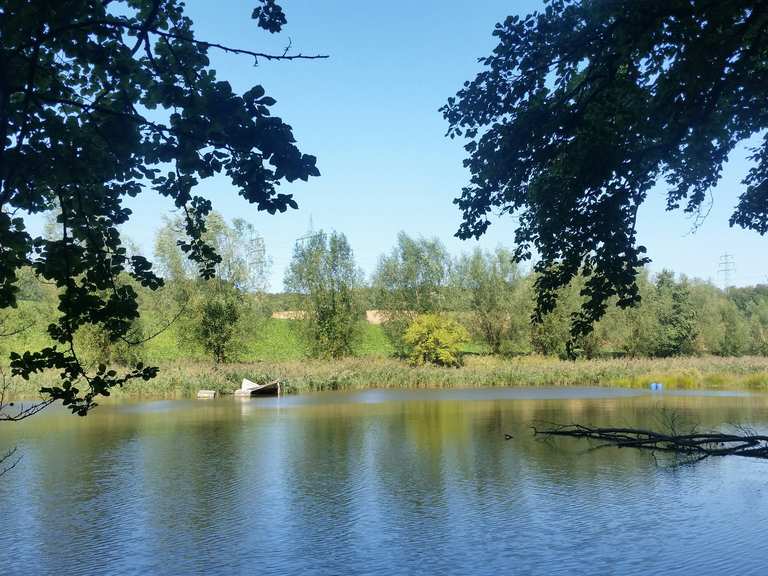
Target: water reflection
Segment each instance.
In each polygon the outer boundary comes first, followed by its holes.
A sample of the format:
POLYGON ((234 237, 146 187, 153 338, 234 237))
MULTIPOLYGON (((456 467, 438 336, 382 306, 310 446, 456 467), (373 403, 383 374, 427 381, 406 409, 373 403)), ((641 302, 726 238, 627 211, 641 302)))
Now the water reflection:
POLYGON ((243 401, 163 402, 106 405, 84 420, 56 411, 2 430, 1 445, 18 444, 25 458, 0 484, 3 517, 0 534, 3 574, 230 574, 234 573, 285 574, 433 573, 456 574, 679 574, 762 573, 764 536, 759 529, 768 519, 766 463, 735 459, 712 460, 689 468, 658 467, 647 454, 624 449, 588 450, 588 445, 568 438, 550 444, 534 440, 528 428, 532 422, 551 422, 653 426, 670 410, 706 429, 744 423, 768 427, 768 400, 762 396, 648 395, 630 391, 513 389, 454 391, 371 391, 243 401))

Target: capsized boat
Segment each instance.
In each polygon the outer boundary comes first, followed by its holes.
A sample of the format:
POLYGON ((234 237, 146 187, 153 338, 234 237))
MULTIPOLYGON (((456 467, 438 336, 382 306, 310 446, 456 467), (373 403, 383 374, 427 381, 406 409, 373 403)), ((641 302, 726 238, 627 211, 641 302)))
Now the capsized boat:
POLYGON ((234 395, 237 397, 248 397, 260 395, 280 395, 281 391, 281 384, 279 380, 275 380, 264 384, 258 384, 244 377, 240 388, 234 391, 234 395))

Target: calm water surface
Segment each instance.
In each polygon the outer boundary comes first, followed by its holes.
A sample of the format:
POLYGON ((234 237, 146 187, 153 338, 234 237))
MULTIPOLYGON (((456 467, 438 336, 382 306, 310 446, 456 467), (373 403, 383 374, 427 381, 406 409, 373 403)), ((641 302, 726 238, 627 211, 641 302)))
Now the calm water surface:
POLYGON ((707 429, 742 423, 768 431, 768 397, 741 395, 651 395, 635 392, 582 389, 492 389, 467 391, 376 391, 318 394, 276 399, 147 402, 104 405, 84 420, 55 409, 24 422, 0 427, 0 450, 17 444, 24 460, 0 482, 0 574, 329 574, 474 574, 763 575, 768 573, 768 463, 737 458, 712 459, 694 466, 673 466, 636 451, 611 449, 588 451, 589 444, 567 438, 554 444, 533 440, 527 426, 536 421, 655 426, 671 411, 707 429))

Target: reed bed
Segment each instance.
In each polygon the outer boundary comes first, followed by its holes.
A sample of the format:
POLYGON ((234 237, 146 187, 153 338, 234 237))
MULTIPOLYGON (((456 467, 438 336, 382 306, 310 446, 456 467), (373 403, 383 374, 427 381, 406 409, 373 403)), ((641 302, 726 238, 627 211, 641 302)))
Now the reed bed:
MULTIPOLYGON (((224 394, 233 392, 244 377, 262 382, 278 378, 284 381, 288 393, 333 390, 355 390, 373 388, 470 388, 516 386, 530 387, 591 386, 646 388, 652 382, 660 382, 668 389, 729 389, 768 390, 768 358, 760 357, 723 358, 719 357, 696 357, 657 359, 610 359, 569 361, 533 356, 510 358, 491 356, 469 356, 462 368, 414 367, 394 358, 352 358, 337 360, 301 360, 242 363, 223 365, 201 362, 177 361, 161 363, 159 376, 150 382, 133 382, 114 393, 118 397, 145 398, 190 398, 200 389, 212 389, 224 394)), ((14 380, 9 393, 14 397, 33 397, 41 387, 57 382, 56 374, 51 373, 26 382, 14 380)))

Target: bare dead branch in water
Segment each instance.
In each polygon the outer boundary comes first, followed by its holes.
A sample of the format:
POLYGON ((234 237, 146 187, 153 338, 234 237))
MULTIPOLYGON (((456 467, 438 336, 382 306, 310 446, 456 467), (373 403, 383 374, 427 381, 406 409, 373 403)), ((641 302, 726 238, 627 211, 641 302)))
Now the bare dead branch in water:
POLYGON ((584 438, 601 442, 596 448, 612 446, 620 448, 632 448, 680 454, 699 460, 712 456, 725 456, 730 455, 768 459, 768 436, 756 434, 745 428, 738 434, 731 434, 711 432, 680 434, 674 432, 667 434, 647 430, 631 428, 597 428, 576 424, 552 425, 546 428, 532 427, 534 434, 545 438, 562 437, 584 438))

